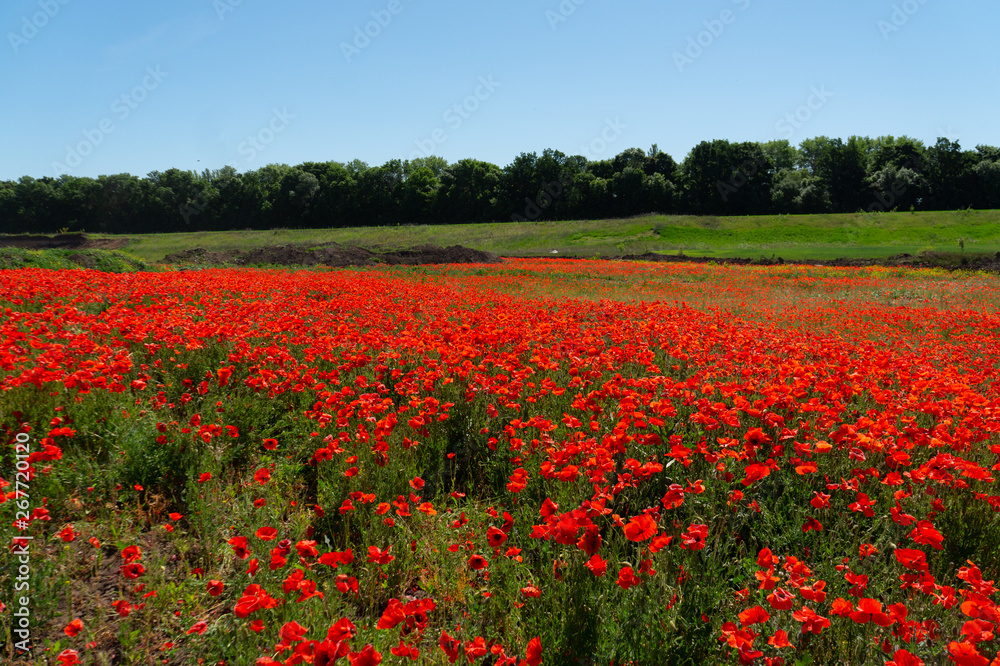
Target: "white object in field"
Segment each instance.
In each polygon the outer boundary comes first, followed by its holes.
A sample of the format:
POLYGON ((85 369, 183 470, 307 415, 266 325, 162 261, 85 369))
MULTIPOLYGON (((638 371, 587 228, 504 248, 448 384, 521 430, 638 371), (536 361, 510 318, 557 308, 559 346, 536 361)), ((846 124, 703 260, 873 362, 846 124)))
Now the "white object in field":
POLYGON ((553 250, 552 249, 551 254, 558 254, 558 251, 557 250, 553 250))

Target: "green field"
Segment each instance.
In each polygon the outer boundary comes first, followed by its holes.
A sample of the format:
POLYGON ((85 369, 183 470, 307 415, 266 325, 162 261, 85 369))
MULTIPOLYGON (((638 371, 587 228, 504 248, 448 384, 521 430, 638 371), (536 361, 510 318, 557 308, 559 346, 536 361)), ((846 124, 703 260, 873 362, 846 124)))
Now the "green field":
POLYGON ((246 250, 269 245, 336 242, 374 248, 399 249, 421 244, 450 245, 458 244, 509 256, 539 256, 557 253, 574 256, 617 256, 648 251, 722 257, 750 257, 778 255, 786 259, 868 258, 925 251, 958 252, 962 240, 968 252, 1000 252, 1000 211, 959 211, 781 216, 777 215, 733 217, 649 215, 632 219, 470 224, 466 225, 370 227, 312 230, 279 229, 262 231, 232 231, 135 235, 125 251, 145 261, 161 261, 165 255, 196 246, 215 251, 246 250))

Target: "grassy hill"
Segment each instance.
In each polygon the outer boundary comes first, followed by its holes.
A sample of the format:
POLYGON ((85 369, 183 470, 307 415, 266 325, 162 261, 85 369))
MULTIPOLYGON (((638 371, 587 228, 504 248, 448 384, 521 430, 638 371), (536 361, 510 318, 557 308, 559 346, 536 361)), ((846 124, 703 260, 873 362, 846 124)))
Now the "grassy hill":
POLYGON ((423 244, 449 245, 458 244, 509 256, 541 256, 553 253, 575 256, 611 256, 642 253, 646 251, 720 257, 751 257, 776 255, 788 259, 869 258, 925 251, 958 252, 962 249, 971 254, 1000 252, 1000 211, 959 211, 813 215, 775 215, 732 217, 651 215, 627 219, 508 223, 345 228, 340 229, 203 232, 136 235, 126 248, 129 254, 149 262, 161 261, 166 254, 197 247, 213 251, 247 250, 277 244, 315 244, 335 242, 372 248, 397 249, 423 244))

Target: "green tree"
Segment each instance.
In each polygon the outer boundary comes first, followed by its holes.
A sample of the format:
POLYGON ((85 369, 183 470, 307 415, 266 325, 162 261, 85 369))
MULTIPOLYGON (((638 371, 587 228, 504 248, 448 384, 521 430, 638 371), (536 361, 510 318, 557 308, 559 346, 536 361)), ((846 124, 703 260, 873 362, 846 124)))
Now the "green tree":
POLYGON ((464 159, 446 168, 442 178, 442 185, 440 193, 443 223, 463 223, 488 221, 496 218, 498 211, 497 206, 499 199, 502 170, 494 164, 472 159, 464 159))
POLYGON ((651 176, 654 174, 662 174, 666 180, 673 182, 676 178, 676 174, 678 166, 675 160, 667 153, 662 151, 658 148, 657 144, 653 144, 647 152, 643 168, 647 176, 651 176))
POLYGON ((444 171, 448 166, 447 160, 443 157, 431 155, 426 157, 421 157, 405 161, 403 164, 404 177, 408 177, 411 173, 417 169, 425 167, 431 170, 435 177, 440 178, 444 171))
POLYGON ((870 157, 873 142, 866 137, 851 136, 846 143, 840 138, 833 139, 823 136, 807 139, 800 144, 800 164, 809 174, 819 179, 815 186, 826 191, 820 195, 820 200, 829 200, 831 212, 854 212, 871 204, 868 184, 870 157))
POLYGON ((957 141, 951 141, 946 138, 938 138, 936 144, 926 150, 926 175, 930 192, 927 207, 938 210, 964 208, 972 204, 975 198, 974 186, 975 178, 972 170, 975 165, 975 153, 971 151, 963 151, 957 141))
POLYGON ((308 225, 311 212, 320 189, 318 178, 312 173, 293 167, 286 172, 282 178, 273 206, 273 217, 280 221, 281 226, 291 228, 300 228, 308 225))
POLYGON ((614 173, 621 173, 628 168, 643 170, 646 163, 646 153, 640 148, 632 148, 627 149, 616 155, 612 162, 614 173))
POLYGON ((829 212, 832 207, 829 196, 829 189, 824 184, 819 177, 804 170, 794 170, 785 168, 778 171, 772 187, 772 200, 776 211, 783 213, 822 213, 829 212))
POLYGON ((978 196, 975 202, 975 208, 993 209, 1000 208, 1000 161, 982 160, 972 168, 972 173, 975 179, 975 190, 978 196))
POLYGON ((685 208, 696 214, 760 214, 768 212, 771 206, 772 166, 759 144, 750 142, 732 143, 723 139, 710 142, 704 141, 695 146, 681 165, 680 173, 684 190, 685 208))
POLYGON ((422 166, 413 170, 402 184, 400 196, 401 220, 410 224, 428 224, 433 223, 438 194, 441 185, 441 181, 430 167, 422 166))

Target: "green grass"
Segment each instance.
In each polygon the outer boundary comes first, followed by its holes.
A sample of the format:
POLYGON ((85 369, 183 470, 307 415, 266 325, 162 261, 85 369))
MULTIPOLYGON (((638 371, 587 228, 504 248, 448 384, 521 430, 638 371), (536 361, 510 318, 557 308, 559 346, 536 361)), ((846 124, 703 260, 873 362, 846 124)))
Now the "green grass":
POLYGON ((70 269, 90 268, 111 273, 124 273, 149 270, 154 268, 141 259, 124 252, 116 250, 86 249, 57 249, 31 250, 22 248, 0 247, 0 269, 29 268, 39 268, 63 270, 70 269))
POLYGON ((788 259, 866 258, 924 251, 959 251, 960 238, 969 252, 1000 252, 1000 211, 959 211, 882 213, 878 214, 776 215, 732 217, 651 215, 629 219, 348 228, 336 229, 203 232, 135 235, 127 251, 148 262, 160 262, 165 255, 197 246, 213 251, 246 250, 276 244, 317 244, 331 241, 379 249, 399 249, 421 244, 462 245, 510 256, 543 256, 557 250, 560 254, 576 256, 616 256, 647 251, 725 257, 781 256, 788 259))

